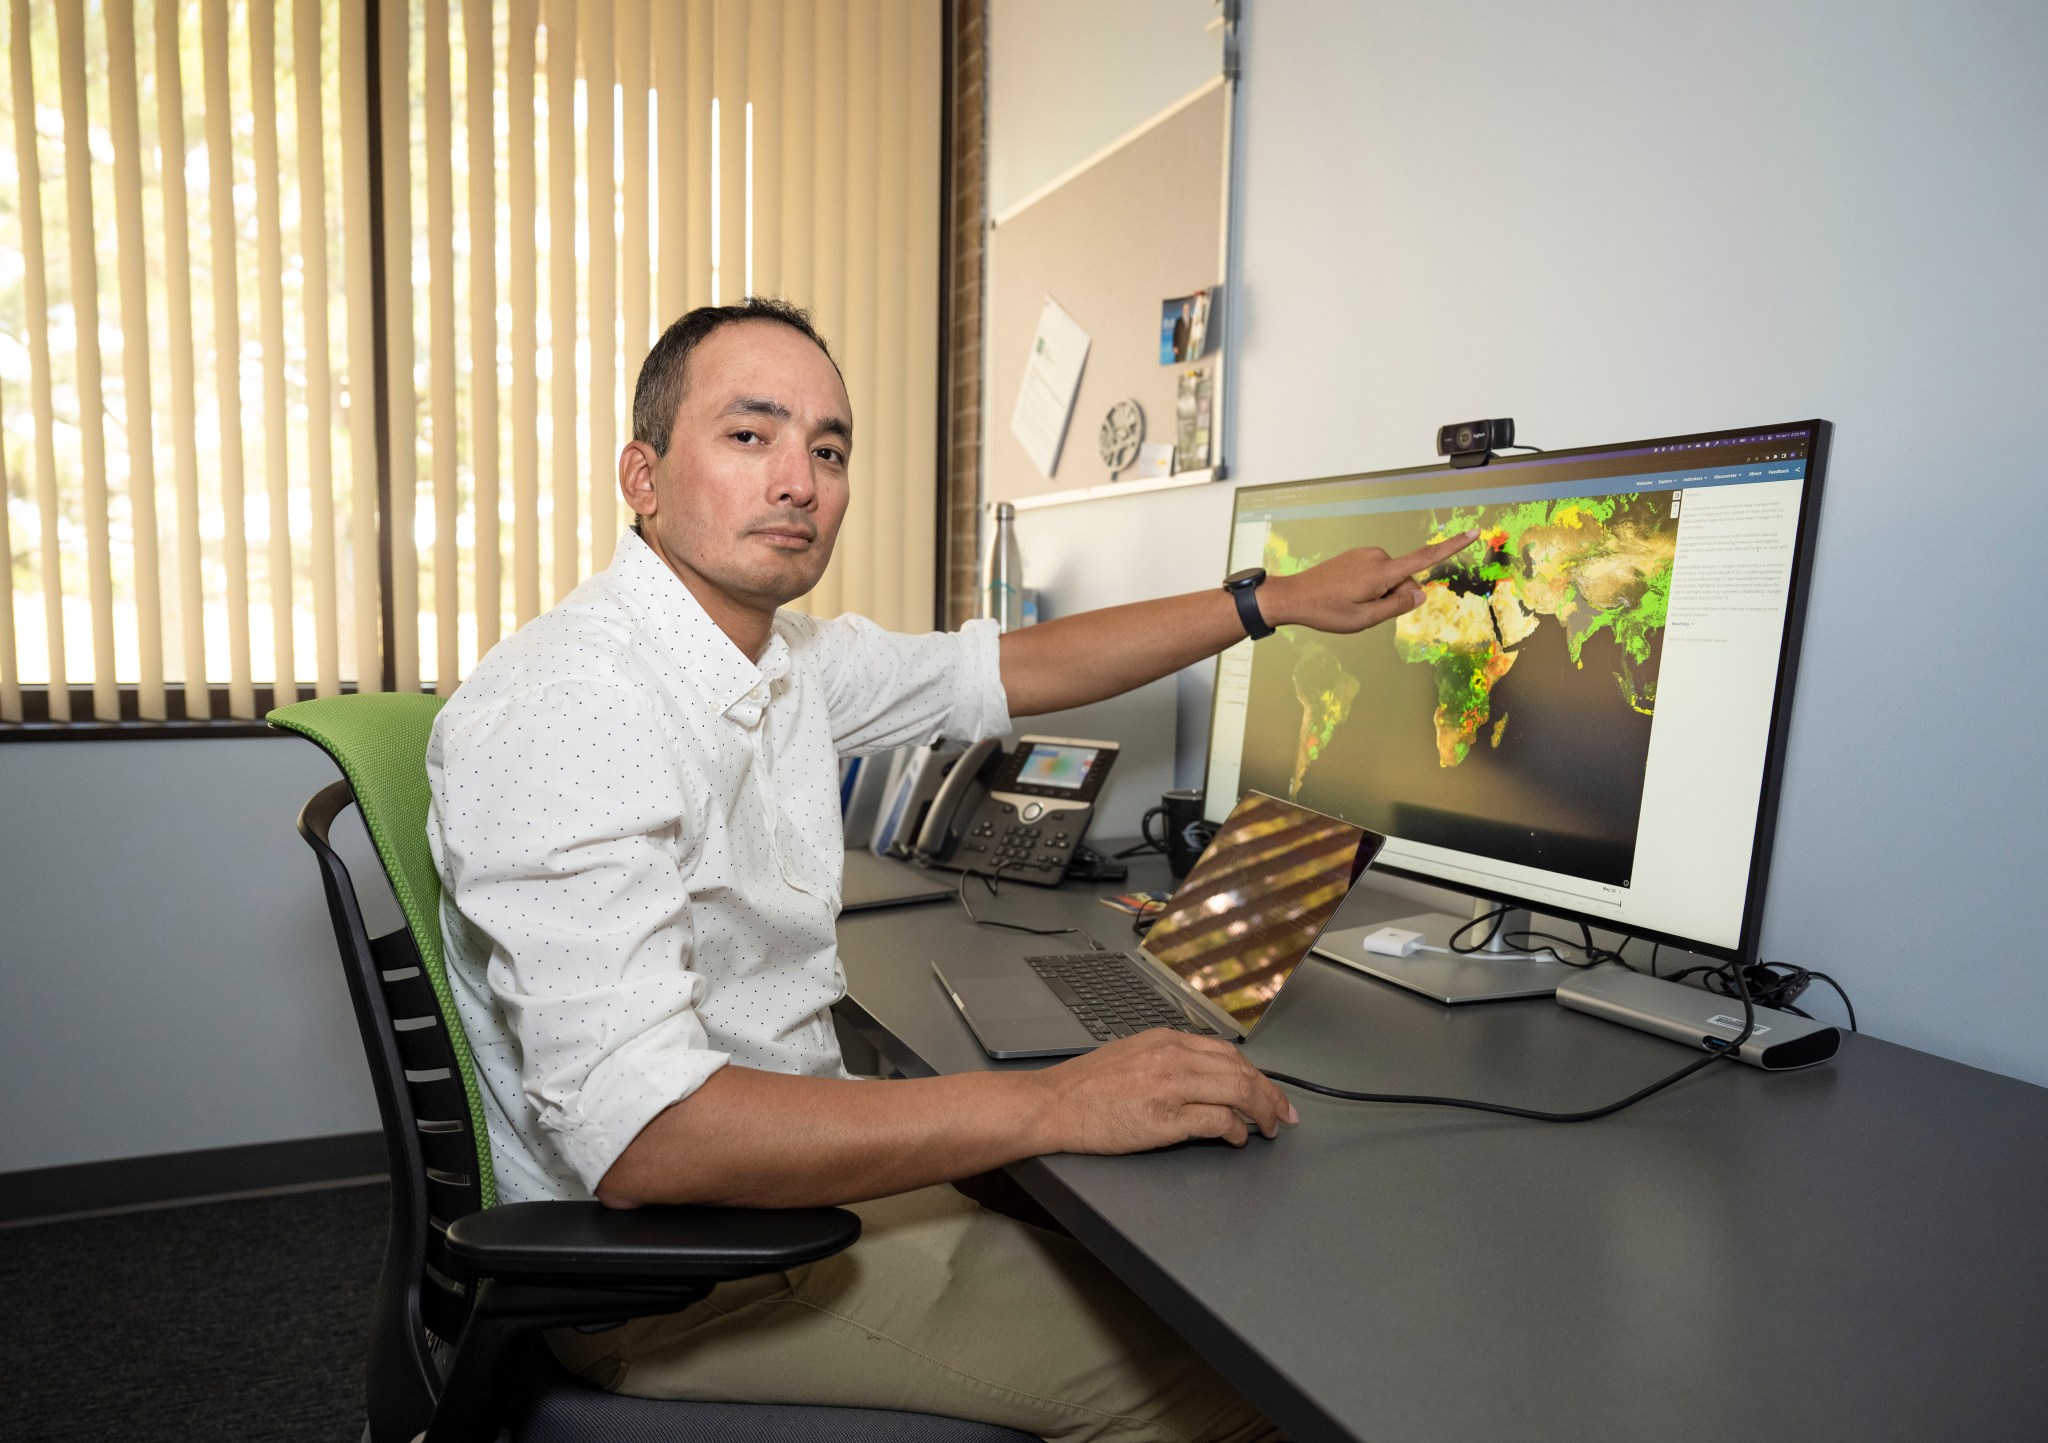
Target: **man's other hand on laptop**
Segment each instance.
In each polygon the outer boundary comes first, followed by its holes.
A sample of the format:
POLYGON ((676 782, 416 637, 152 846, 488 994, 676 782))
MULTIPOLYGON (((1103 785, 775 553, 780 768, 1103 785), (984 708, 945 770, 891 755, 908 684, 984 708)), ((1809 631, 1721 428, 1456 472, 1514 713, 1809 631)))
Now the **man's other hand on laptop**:
POLYGON ((1253 1127, 1269 1139, 1300 1118, 1278 1087, 1251 1066, 1234 1043, 1157 1028, 1118 1040, 1034 1075, 1050 1093, 1042 1152, 1117 1154, 1141 1151, 1199 1138, 1221 1138, 1238 1147, 1246 1143, 1253 1127))

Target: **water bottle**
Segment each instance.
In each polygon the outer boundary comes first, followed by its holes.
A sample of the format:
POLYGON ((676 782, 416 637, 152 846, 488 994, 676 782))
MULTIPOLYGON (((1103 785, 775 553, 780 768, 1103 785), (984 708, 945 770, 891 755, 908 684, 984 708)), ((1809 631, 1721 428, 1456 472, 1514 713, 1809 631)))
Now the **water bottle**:
POLYGON ((995 508, 995 525, 983 577, 981 614, 996 620, 1002 631, 1016 630, 1023 625, 1024 598, 1021 555, 1015 533, 1015 508, 1010 502, 999 502, 995 508))

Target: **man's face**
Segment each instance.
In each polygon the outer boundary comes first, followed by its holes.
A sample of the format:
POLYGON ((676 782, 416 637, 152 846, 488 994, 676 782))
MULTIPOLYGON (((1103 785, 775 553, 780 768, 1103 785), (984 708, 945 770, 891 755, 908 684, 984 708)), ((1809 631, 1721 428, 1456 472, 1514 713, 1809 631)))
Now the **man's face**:
POLYGON ((849 499, 847 467, 852 411, 843 384, 829 357, 801 333, 775 321, 746 321, 724 325, 701 341, 688 359, 685 385, 666 455, 652 461, 652 494, 642 499, 627 485, 627 500, 643 517, 643 531, 654 548, 708 605, 717 597, 759 615, 813 590, 829 561, 849 499))

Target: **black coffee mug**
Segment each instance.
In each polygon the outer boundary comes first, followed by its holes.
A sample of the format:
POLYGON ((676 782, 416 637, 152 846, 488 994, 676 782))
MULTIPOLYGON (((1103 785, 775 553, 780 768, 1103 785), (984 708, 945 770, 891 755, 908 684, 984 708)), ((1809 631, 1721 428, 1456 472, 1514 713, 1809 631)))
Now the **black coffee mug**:
POLYGON ((1163 792, 1161 805, 1148 810, 1141 819, 1141 831, 1145 840, 1166 853, 1171 873, 1176 880, 1184 879, 1215 834, 1215 825, 1203 819, 1204 794, 1201 788, 1163 792), (1154 818, 1162 819, 1163 835, 1154 835, 1154 818))

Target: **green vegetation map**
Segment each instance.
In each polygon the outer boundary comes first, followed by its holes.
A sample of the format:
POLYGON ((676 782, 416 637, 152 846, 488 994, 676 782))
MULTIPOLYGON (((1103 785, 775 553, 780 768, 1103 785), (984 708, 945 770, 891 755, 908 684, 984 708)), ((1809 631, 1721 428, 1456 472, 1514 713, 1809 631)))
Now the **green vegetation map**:
MULTIPOLYGON (((1605 629, 1618 645, 1615 703, 1651 716, 1655 705, 1653 650, 1665 625, 1678 522, 1662 514, 1662 497, 1630 493, 1414 513, 1425 524, 1416 546, 1473 528, 1481 533, 1474 545, 1423 576, 1424 603, 1394 622, 1394 645, 1400 661, 1432 669, 1437 700, 1433 720, 1439 766, 1459 767, 1482 735, 1497 750, 1508 736, 1510 715, 1493 716, 1493 690, 1516 664, 1519 647, 1547 622, 1562 627, 1571 664, 1583 668, 1586 641, 1605 629)), ((1296 800, 1309 771, 1349 717, 1361 686, 1328 644, 1310 631, 1290 634, 1297 658, 1291 678, 1303 714, 1288 795, 1296 800)), ((1266 541, 1264 564, 1272 574, 1297 573, 1324 557, 1297 553, 1277 528, 1266 541)))

